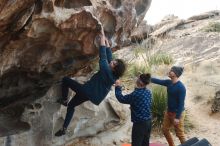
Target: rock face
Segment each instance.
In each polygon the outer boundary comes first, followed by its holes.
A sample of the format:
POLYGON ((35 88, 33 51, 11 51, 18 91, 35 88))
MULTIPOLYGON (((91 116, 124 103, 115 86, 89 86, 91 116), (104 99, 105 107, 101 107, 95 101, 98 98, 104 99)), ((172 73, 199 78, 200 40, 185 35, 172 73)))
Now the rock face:
POLYGON ((152 31, 153 30, 152 26, 149 25, 148 26, 146 21, 142 21, 138 27, 134 27, 136 28, 132 31, 131 38, 131 42, 137 43, 135 42, 140 42, 147 38, 152 31))
MULTIPOLYGON (((1 127, 0 140, 0 146, 10 145, 13 146, 21 145, 26 146, 35 146, 52 145, 50 146, 69 144, 85 146, 91 143, 98 146, 107 144, 99 139, 94 142, 84 138, 85 137, 89 137, 98 136, 99 133, 110 130, 116 130, 127 121, 128 117, 128 108, 117 102, 114 96, 114 92, 110 92, 105 100, 98 106, 93 105, 91 102, 86 102, 81 105, 77 107, 72 121, 69 126, 68 131, 66 135, 58 138, 53 135, 62 126, 66 112, 66 108, 56 103, 55 95, 59 95, 60 87, 59 85, 55 85, 49 90, 45 96, 35 101, 35 103, 29 104, 23 108, 21 107, 23 106, 11 108, 0 115, 1 120, 0 123, 1 127), (14 116, 22 118, 15 120, 14 116), (21 113, 18 109, 22 110, 22 115, 17 115, 21 113), (26 123, 21 121, 26 121, 26 123), (26 124, 29 123, 30 125, 26 124)), ((71 98, 75 93, 70 93, 71 98)), ((117 140, 117 137, 113 138, 117 140)), ((118 139, 118 141, 122 139, 118 139)))
MULTIPOLYGON (((98 52, 98 46, 95 38, 99 34, 101 26, 103 26, 106 36, 110 38, 114 47, 120 47, 124 40, 130 36, 131 32, 135 25, 140 24, 150 6, 151 0, 88 0, 10 0, 0 0, 0 105, 1 115, 7 117, 7 112, 12 113, 7 119, 15 119, 14 122, 5 127, 4 123, 7 123, 7 120, 0 124, 0 135, 12 134, 32 128, 28 124, 20 121, 21 117, 26 105, 45 95, 52 85, 59 82, 62 76, 70 74, 74 76, 80 69, 88 69, 92 61, 96 59, 98 52), (20 123, 23 126, 19 126, 16 122, 20 123)), ((34 104, 30 108, 36 108, 34 104)))
POLYGON ((199 20, 212 18, 216 16, 219 16, 220 15, 220 11, 216 10, 208 12, 202 14, 193 16, 187 19, 190 20, 196 20, 194 21, 199 20))
POLYGON ((156 36, 160 36, 164 35, 171 30, 175 29, 177 27, 182 24, 184 24, 184 21, 182 20, 177 20, 169 24, 167 24, 159 29, 151 33, 150 35, 154 37, 156 36))
POLYGON ((52 84, 59 79, 61 75, 65 74, 69 71, 73 74, 87 65, 89 61, 97 55, 98 49, 94 42, 95 42, 95 38, 100 31, 101 26, 103 26, 106 34, 109 37, 113 40, 115 46, 119 46, 123 42, 123 38, 129 37, 130 33, 134 26, 142 20, 150 4, 150 0, 146 0, 142 1, 138 0, 134 2, 130 0, 124 1, 117 1, 113 0, 107 1, 93 1, 85 0, 81 1, 71 0, 48 0, 44 1, 38 0, 6 1, 2 0, 0 7, 0 58, 1 56, 0 64, 1 68, 0 81, 0 92, 1 108, 5 107, 13 103, 14 101, 34 98, 43 96, 52 84))
POLYGON ((155 43, 154 49, 158 49, 172 55, 176 62, 176 64, 187 65, 191 64, 192 66, 196 67, 199 62, 206 60, 218 60, 220 52, 220 41, 219 43, 220 36, 219 32, 205 32, 206 28, 209 28, 211 24, 219 23, 220 16, 217 10, 211 12, 207 12, 207 14, 211 13, 211 14, 215 12, 215 16, 208 19, 197 20, 184 20, 176 19, 163 21, 155 26, 154 27, 154 31, 149 35, 155 38, 156 42, 155 43), (163 40, 158 39, 156 38, 161 38, 162 35, 163 40))

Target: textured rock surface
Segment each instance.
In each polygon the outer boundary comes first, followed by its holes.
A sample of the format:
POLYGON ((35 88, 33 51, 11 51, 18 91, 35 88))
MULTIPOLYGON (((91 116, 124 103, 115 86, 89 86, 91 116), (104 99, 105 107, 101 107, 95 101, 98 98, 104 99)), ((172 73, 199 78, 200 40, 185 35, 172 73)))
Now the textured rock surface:
POLYGON ((153 29, 152 26, 146 24, 148 23, 146 21, 142 21, 138 27, 134 27, 136 28, 132 31, 131 37, 131 41, 134 42, 140 42, 148 37, 150 33, 151 33, 153 29))
POLYGON ((155 48, 160 49, 170 54, 172 54, 175 59, 177 64, 179 63, 183 65, 192 64, 192 66, 196 67, 199 62, 206 60, 215 60, 219 59, 220 51, 220 41, 219 43, 220 36, 219 32, 207 32, 203 30, 208 27, 209 27, 210 24, 214 23, 219 22, 220 16, 220 15, 218 15, 212 18, 195 21, 175 20, 166 25, 164 25, 150 34, 153 36, 156 36, 160 34, 160 35, 164 33, 166 34, 163 41, 158 40, 156 44, 155 48), (182 22, 180 24, 176 23, 178 22, 182 22), (177 25, 174 24, 179 24, 177 25))
POLYGON ((198 15, 193 16, 187 19, 190 20, 197 20, 208 19, 213 17, 218 16, 220 15, 220 11, 218 10, 214 10, 216 11, 212 11, 208 12, 198 15))
MULTIPOLYGON (((57 100, 53 96, 59 95, 60 87, 59 85, 55 85, 50 89, 44 97, 37 100, 34 103, 26 105, 25 108, 20 107, 15 107, 16 110, 11 109, 6 111, 0 115, 0 125, 5 128, 1 130, 0 146, 9 145, 13 146, 22 145, 27 146, 60 145, 67 143, 78 145, 82 144, 91 143, 88 139, 82 137, 89 137, 98 136, 102 132, 110 130, 116 130, 120 128, 128 119, 129 112, 127 107, 117 102, 113 91, 109 93, 106 99, 98 107, 89 102, 85 102, 85 103, 77 107, 75 112, 74 119, 71 123, 68 129, 66 136, 60 137, 58 138, 54 136, 54 133, 62 126, 66 112, 66 108, 55 102, 57 100), (14 117, 19 117, 16 121, 14 117), (15 111, 19 109, 23 111, 15 111), (23 113, 22 115, 19 113, 23 113), (30 125, 26 124, 29 123, 30 125)), ((96 146, 106 144, 102 141, 98 140, 93 142, 96 146)), ((70 97, 74 96, 74 92, 70 93, 70 97)))
POLYGON ((0 84, 1 88, 0 96, 1 102, 1 107, 7 106, 17 99, 34 98, 44 95, 53 82, 60 78, 60 76, 70 71, 73 74, 81 68, 85 67, 87 62, 96 56, 98 51, 94 43, 96 35, 100 32, 100 26, 103 26, 107 36, 112 38, 114 46, 119 46, 123 43, 123 38, 129 37, 131 31, 138 22, 141 21, 150 4, 150 0, 138 1, 116 1, 112 0, 108 1, 93 1, 85 0, 81 1, 71 0, 56 1, 49 0, 45 1, 27 0, 21 1, 6 1, 1 5, 0 10, 1 15, 0 20, 0 35, 1 39, 0 44, 1 61, 0 59, 1 72, 0 76, 1 82, 0 84))
POLYGON ((160 25, 160 27, 156 29, 154 29, 156 30, 149 35, 155 37, 159 36, 162 36, 169 32, 169 31, 173 30, 177 27, 182 24, 184 24, 184 20, 176 19, 174 20, 167 20, 167 22, 165 21, 167 23, 162 22, 163 24, 164 25, 160 25))
POLYGON ((28 105, 37 99, 45 95, 52 85, 58 82, 62 76, 69 74, 74 76, 79 70, 84 69, 88 72, 89 65, 96 60, 98 51, 97 43, 95 38, 100 31, 101 26, 103 26, 105 33, 112 41, 113 47, 119 47, 123 45, 123 41, 129 37, 133 28, 142 21, 150 5, 151 0, 72 0, 0 0, 0 104, 1 116, 6 121, 0 124, 0 135, 15 134, 32 128, 31 125, 21 122, 22 113, 27 107, 34 109, 39 106, 45 107, 43 103, 36 105, 28 105), (7 126, 3 125, 9 121, 5 119, 11 119, 7 126))

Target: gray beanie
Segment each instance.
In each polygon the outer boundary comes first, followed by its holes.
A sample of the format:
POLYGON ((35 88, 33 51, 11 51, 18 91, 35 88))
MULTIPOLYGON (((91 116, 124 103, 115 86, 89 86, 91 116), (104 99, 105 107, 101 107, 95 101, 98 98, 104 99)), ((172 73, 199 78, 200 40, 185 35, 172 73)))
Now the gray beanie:
POLYGON ((171 68, 171 72, 172 70, 178 78, 179 77, 182 75, 184 68, 183 67, 174 66, 171 68))

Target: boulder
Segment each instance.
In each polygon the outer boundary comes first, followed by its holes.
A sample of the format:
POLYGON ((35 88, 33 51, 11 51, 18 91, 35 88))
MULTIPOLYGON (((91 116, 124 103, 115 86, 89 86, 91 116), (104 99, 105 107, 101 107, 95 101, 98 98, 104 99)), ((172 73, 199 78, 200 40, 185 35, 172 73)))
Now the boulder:
MULTIPOLYGON (((20 136, 24 137, 23 140, 30 138, 34 140, 32 145, 45 145, 45 141, 50 143, 47 145, 54 145, 49 142, 53 134, 55 125, 62 123, 62 118, 57 119, 53 115, 60 112, 60 106, 54 103, 57 94, 52 95, 53 102, 43 100, 45 99, 52 86, 59 85, 62 77, 68 75, 73 76, 82 74, 87 76, 91 71, 91 65, 97 61, 98 49, 96 38, 103 26, 106 36, 112 41, 113 47, 118 48, 125 42, 125 38, 129 38, 134 27, 141 23, 150 5, 151 0, 79 0, 0 0, 0 120, 0 136, 7 136, 4 141, 13 141, 9 135, 18 134, 13 138, 19 142, 20 136), (43 137, 48 140, 38 140, 43 137), (41 118, 42 115, 47 118, 41 118), (50 130, 46 130, 49 126, 50 130)), ((99 129, 92 131, 91 136, 109 127, 116 126, 107 120, 97 124, 99 128, 92 124, 88 126, 99 129)), ((95 110, 90 111, 86 120, 101 121, 102 118, 93 119, 91 118, 99 113, 95 110)), ((111 105, 107 103, 97 109, 101 112, 105 112, 101 110, 111 105)), ((19 145, 30 145, 30 143, 23 144, 22 141, 19 145)), ((79 114, 84 114, 86 110, 82 110, 79 114)), ((85 135, 86 132, 80 134, 74 136, 85 135)), ((86 119, 78 120, 83 123, 86 119)))
POLYGON ((196 15, 188 18, 188 20, 192 20, 196 21, 204 19, 208 19, 213 17, 218 16, 220 15, 220 11, 218 10, 213 10, 215 11, 206 12, 202 14, 196 15))
POLYGON ((169 31, 173 30, 179 26, 185 23, 185 21, 180 19, 176 19, 174 20, 170 20, 162 22, 163 23, 162 25, 158 24, 160 26, 156 26, 156 30, 154 27, 154 30, 151 34, 150 32, 150 36, 155 37, 162 36, 169 32, 169 31))
MULTIPOLYGON (((124 105, 119 103, 114 96, 114 90, 111 91, 103 102, 99 106, 93 105, 90 101, 86 102, 81 105, 76 107, 74 116, 68 128, 67 134, 62 137, 55 137, 54 133, 62 127, 66 113, 66 107, 62 106, 56 102, 55 96, 59 95, 60 89, 60 85, 56 85, 49 89, 49 90, 45 96, 37 100, 33 103, 30 103, 24 107, 20 105, 21 106, 12 106, 12 108, 8 108, 4 110, 0 113, 0 145, 10 142, 12 146, 20 145, 27 146, 31 145, 34 146, 48 145, 48 146, 69 144, 78 145, 84 143, 84 146, 88 145, 92 142, 92 139, 84 139, 87 137, 94 137, 99 135, 100 133, 105 132, 112 130, 116 131, 124 125, 127 121, 130 113, 128 107, 124 105)), ((100 140, 96 140, 96 142, 93 141, 97 146, 106 145, 100 140)), ((72 98, 76 94, 70 91, 69 98, 72 98)), ((108 141, 110 142, 118 138, 113 136, 111 140, 108 141)))
POLYGON ((131 37, 131 42, 137 43, 135 42, 140 42, 147 38, 152 31, 152 26, 148 25, 146 21, 143 21, 140 23, 141 24, 136 27, 135 28, 132 32, 131 37))
POLYGON ((73 0, 31 0, 9 1, 1 0, 0 11, 0 67, 0 108, 6 107, 13 103, 21 100, 25 102, 32 101, 37 98, 42 97, 54 83, 60 79, 63 75, 74 74, 81 69, 89 66, 90 62, 97 57, 99 47, 95 45, 96 37, 100 32, 100 28, 103 27, 107 37, 111 38, 113 47, 119 48, 125 38, 129 37, 133 28, 142 20, 151 3, 151 0, 134 0, 136 1, 129 0, 123 1, 119 0, 98 0, 94 1, 86 0, 81 1, 73 0))

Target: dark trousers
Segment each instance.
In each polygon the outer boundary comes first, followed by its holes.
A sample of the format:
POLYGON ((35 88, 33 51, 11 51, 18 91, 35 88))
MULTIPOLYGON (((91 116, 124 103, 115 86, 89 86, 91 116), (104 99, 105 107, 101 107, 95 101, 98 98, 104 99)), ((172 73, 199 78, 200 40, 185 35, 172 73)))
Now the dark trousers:
POLYGON ((75 109, 75 107, 83 103, 84 102, 89 100, 90 99, 86 96, 82 86, 83 85, 77 82, 78 81, 72 80, 72 79, 68 77, 64 77, 62 80, 62 97, 63 99, 67 99, 69 88, 71 88, 74 92, 75 90, 76 95, 71 99, 67 106, 67 111, 65 119, 63 126, 65 128, 67 128, 73 116, 75 109))
POLYGON ((136 122, 133 124, 132 131, 132 146, 149 146, 149 142, 151 130, 151 120, 147 120, 147 121, 140 122, 136 122))

